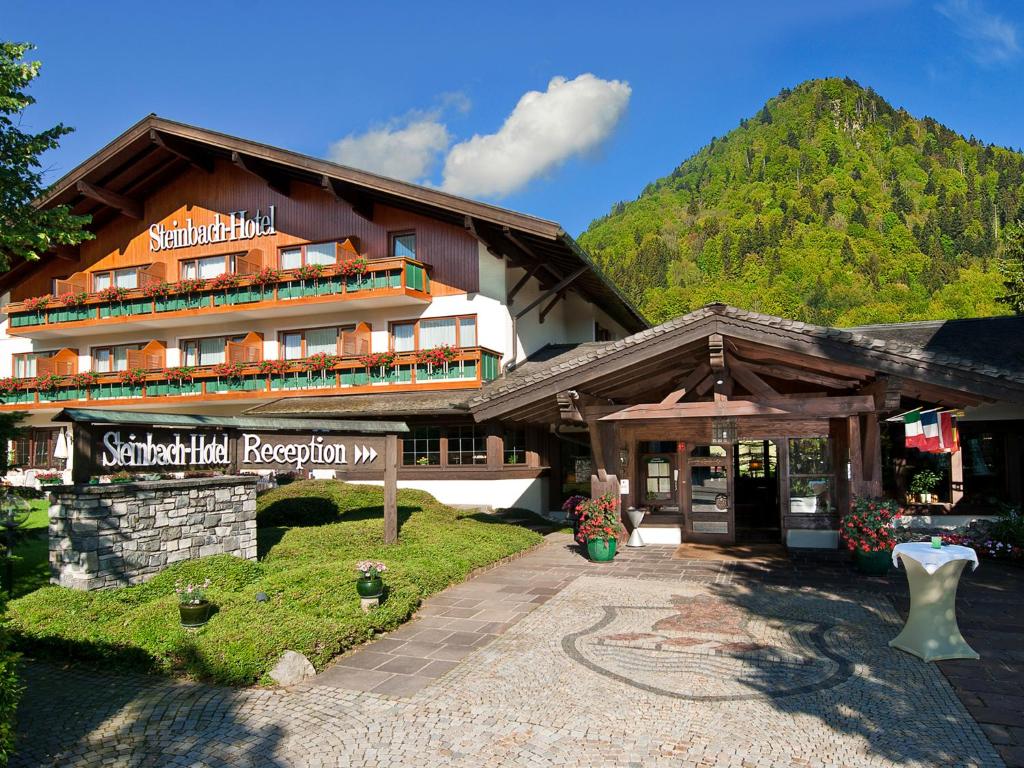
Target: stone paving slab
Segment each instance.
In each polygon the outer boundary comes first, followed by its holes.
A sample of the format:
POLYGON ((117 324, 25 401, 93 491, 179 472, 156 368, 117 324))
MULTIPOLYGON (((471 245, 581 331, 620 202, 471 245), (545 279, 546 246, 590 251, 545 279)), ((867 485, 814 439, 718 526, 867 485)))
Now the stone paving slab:
MULTIPOLYGON (((236 689, 35 663, 27 664, 27 691, 19 716, 19 747, 11 766, 415 766, 730 766, 749 767, 1002 766, 990 740, 1012 759, 1018 725, 987 723, 983 733, 964 708, 1010 706, 1021 689, 1005 683, 1021 680, 1020 663, 984 649, 989 700, 967 690, 979 668, 952 662, 947 674, 962 702, 936 667, 888 648, 885 642, 899 629, 903 574, 853 581, 844 566, 792 563, 785 567, 671 560, 673 547, 627 551, 611 565, 588 564, 562 538, 551 537, 542 549, 429 599, 427 614, 350 656, 305 685, 288 690, 236 689), (479 634, 448 625, 474 617, 443 616, 443 607, 504 611, 508 602, 518 617, 479 634), (379 666, 404 657, 426 662, 412 671, 382 671, 379 666), (365 657, 361 667, 345 661, 365 657)), ((993 611, 978 630, 998 632, 997 606, 1005 588, 983 593, 993 611)), ((966 580, 967 608, 974 609, 974 576, 966 580)), ((961 620, 970 642, 971 623, 961 620)))

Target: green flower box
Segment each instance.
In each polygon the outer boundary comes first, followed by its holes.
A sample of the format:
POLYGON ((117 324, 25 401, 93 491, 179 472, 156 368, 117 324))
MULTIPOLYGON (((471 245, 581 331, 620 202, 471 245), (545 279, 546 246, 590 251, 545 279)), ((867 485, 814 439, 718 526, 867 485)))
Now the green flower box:
MULTIPOLYGON (((86 390, 78 388, 64 388, 45 393, 46 400, 50 402, 56 402, 83 399, 86 397, 86 390)), ((40 393, 41 399, 44 393, 40 393)))
POLYGON ((140 385, 134 385, 122 383, 104 383, 96 386, 93 390, 93 399, 107 399, 124 398, 141 397, 143 393, 143 387, 140 385))
POLYGON ((71 322, 92 319, 96 316, 95 308, 85 307, 65 307, 57 309, 52 309, 48 311, 48 322, 55 323, 71 322))
POLYGON ((12 327, 19 327, 37 325, 44 323, 44 312, 26 312, 24 313, 15 313, 10 316, 10 323, 12 327))
POLYGON ((156 312, 179 311, 191 309, 196 309, 209 304, 205 296, 194 294, 174 296, 156 300, 156 312))
POLYGON ((371 381, 368 373, 365 368, 353 368, 341 371, 341 386, 365 386, 371 381))
POLYGON ((3 394, 1 398, 4 404, 19 404, 35 402, 35 397, 33 391, 23 390, 3 394))
POLYGON ((272 300, 274 296, 273 288, 261 288, 258 286, 247 286, 228 290, 225 292, 220 292, 213 294, 215 306, 244 304, 272 300))
POLYGON ((336 384, 334 373, 298 372, 286 373, 288 374, 275 375, 271 377, 271 390, 292 389, 334 388, 336 384))
POLYGON ((115 302, 104 306, 100 306, 100 318, 128 316, 151 313, 153 308, 153 302, 147 298, 135 299, 122 302, 115 302))
POLYGON ((201 382, 193 381, 183 381, 181 382, 159 382, 148 384, 146 390, 147 396, 175 396, 200 394, 202 390, 202 386, 201 382))
POLYGON ((265 388, 265 379, 261 376, 246 376, 238 378, 233 377, 225 378, 216 378, 208 382, 207 387, 208 392, 256 391, 261 390, 265 388))

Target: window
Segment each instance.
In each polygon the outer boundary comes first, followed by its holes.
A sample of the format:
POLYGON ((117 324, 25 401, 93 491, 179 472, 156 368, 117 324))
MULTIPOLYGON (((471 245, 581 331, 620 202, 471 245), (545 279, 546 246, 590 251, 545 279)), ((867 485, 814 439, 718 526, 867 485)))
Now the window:
POLYGON ((231 274, 235 273, 235 255, 217 256, 184 260, 180 261, 180 279, 211 279, 226 273, 231 274))
POLYGON ((60 429, 41 428, 43 429, 26 429, 18 436, 12 440, 12 451, 10 457, 11 465, 16 467, 37 468, 54 468, 59 462, 52 457, 60 429))
POLYGON ((672 470, 670 457, 662 456, 653 456, 644 458, 644 466, 646 479, 645 498, 650 501, 663 501, 670 500, 673 495, 672 470))
POLYGON ((127 370, 128 366, 127 355, 129 351, 135 351, 142 348, 142 344, 127 344, 94 348, 92 353, 93 365, 93 371, 99 373, 107 373, 127 370))
POLYGON ((337 261, 337 245, 335 241, 285 248, 279 251, 279 268, 285 270, 297 269, 305 264, 316 265, 334 265, 337 261))
POLYGON ((391 236, 391 257, 416 259, 416 237, 415 233, 399 233, 391 236))
POLYGON ((282 358, 288 360, 300 359, 319 353, 338 354, 338 341, 341 333, 355 331, 355 325, 343 325, 324 328, 310 329, 282 332, 281 336, 282 358))
POLYGON ((471 425, 452 427, 447 430, 447 465, 464 465, 487 464, 486 437, 482 431, 471 425))
POLYGON ((403 438, 403 466, 436 466, 441 464, 441 429, 436 427, 414 427, 408 436, 403 438))
POLYGON ((831 444, 829 438, 790 438, 789 443, 789 493, 790 513, 797 514, 827 513, 831 509, 833 480, 831 462, 831 444))
POLYGON ((122 269, 93 272, 93 291, 100 291, 115 286, 124 289, 137 289, 139 267, 131 267, 122 269))
POLYGON ((522 465, 526 464, 526 445, 525 430, 520 428, 506 430, 504 434, 503 447, 503 463, 507 465, 522 465))
POLYGON ((206 366, 220 364, 226 362, 226 346, 227 342, 242 343, 245 338, 244 334, 236 336, 220 336, 185 340, 181 342, 182 364, 186 366, 206 366))
POLYGON ((41 352, 19 353, 13 355, 13 375, 17 378, 30 378, 37 376, 37 359, 45 357, 49 357, 54 352, 41 352))
POLYGON ((392 341, 392 349, 396 352, 405 352, 430 349, 443 345, 449 345, 456 348, 476 347, 477 340, 476 315, 468 316, 435 318, 393 323, 391 327, 392 341))
POLYGON ((612 335, 610 330, 604 327, 599 323, 595 322, 594 327, 594 340, 597 342, 606 342, 612 340, 612 335))

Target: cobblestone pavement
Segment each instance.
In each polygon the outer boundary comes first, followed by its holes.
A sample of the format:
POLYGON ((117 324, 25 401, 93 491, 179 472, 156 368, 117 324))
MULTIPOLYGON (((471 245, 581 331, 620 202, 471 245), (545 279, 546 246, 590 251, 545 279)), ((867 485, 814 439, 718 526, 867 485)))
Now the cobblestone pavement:
POLYGON ((344 659, 310 683, 289 690, 227 689, 185 682, 29 663, 14 766, 596 766, 736 766, 741 767, 1002 766, 1002 761, 938 669, 885 645, 898 630, 901 617, 885 593, 898 590, 898 579, 858 581, 854 590, 838 568, 673 561, 671 548, 629 551, 610 565, 589 564, 570 551, 564 539, 552 536, 542 549, 428 600, 425 615, 385 639, 392 643, 371 651, 376 643, 344 659), (345 680, 367 669, 346 662, 369 652, 401 658, 433 658, 445 645, 471 649, 437 675, 381 670, 386 678, 346 685, 345 680), (443 615, 463 601, 482 600, 466 609, 492 610, 498 595, 513 595, 508 622, 485 622, 468 646, 458 646, 438 620, 472 617, 443 615), (800 584, 803 573, 819 586, 800 584))

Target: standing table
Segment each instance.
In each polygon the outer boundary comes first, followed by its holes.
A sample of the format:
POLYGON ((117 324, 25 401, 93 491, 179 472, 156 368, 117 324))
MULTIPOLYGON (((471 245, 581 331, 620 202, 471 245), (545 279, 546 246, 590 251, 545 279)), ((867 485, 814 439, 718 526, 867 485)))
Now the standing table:
POLYGON ((898 636, 889 642, 890 646, 909 652, 926 661, 953 659, 978 659, 979 655, 970 647, 961 635, 956 618, 955 601, 959 578, 967 562, 971 562, 974 570, 978 565, 978 556, 972 548, 955 545, 947 545, 937 549, 926 543, 902 543, 893 548, 892 560, 896 567, 902 562, 907 574, 910 593, 910 610, 905 626, 898 636))

